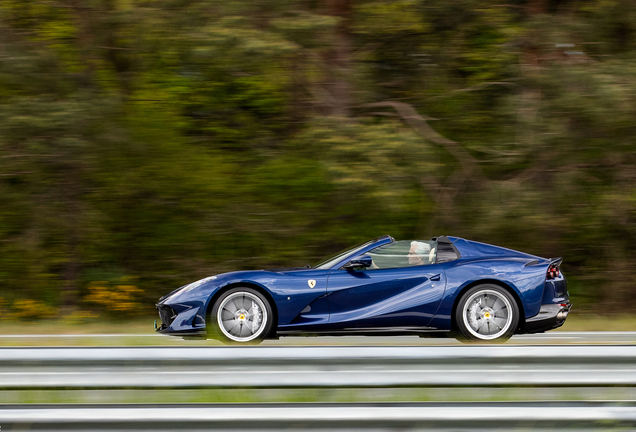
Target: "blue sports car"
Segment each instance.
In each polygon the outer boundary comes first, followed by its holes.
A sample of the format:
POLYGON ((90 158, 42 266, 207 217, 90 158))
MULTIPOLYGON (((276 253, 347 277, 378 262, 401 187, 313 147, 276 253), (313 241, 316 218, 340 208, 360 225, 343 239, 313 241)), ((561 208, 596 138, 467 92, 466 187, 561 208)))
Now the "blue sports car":
POLYGON ((227 343, 257 343, 263 340, 294 335, 431 335, 450 334, 464 341, 505 341, 514 334, 543 332, 563 325, 571 307, 566 281, 559 268, 562 258, 548 259, 500 247, 455 237, 439 236, 427 241, 397 241, 388 235, 371 240, 342 252, 314 266, 231 272, 208 277, 184 286, 161 298, 156 306, 162 322, 157 332, 178 336, 215 338, 227 343))

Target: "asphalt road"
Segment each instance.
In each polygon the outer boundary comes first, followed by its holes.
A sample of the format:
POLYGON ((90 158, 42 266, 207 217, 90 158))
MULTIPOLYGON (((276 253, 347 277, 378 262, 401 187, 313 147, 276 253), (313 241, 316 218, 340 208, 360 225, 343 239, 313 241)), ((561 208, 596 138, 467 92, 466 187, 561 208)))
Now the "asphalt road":
MULTIPOLYGON (((57 334, 53 335, 37 334, 15 335, 0 335, 0 345, 18 345, 22 343, 32 346, 37 344, 39 340, 53 342, 60 345, 64 345, 70 342, 81 342, 90 339, 110 345, 115 341, 119 341, 123 344, 135 345, 134 341, 143 340, 145 345, 163 345, 167 344, 192 345, 206 345, 218 343, 214 341, 206 341, 186 340, 150 332, 138 334, 57 334)), ((349 336, 329 337, 284 337, 279 340, 270 340, 263 342, 262 346, 308 345, 317 346, 350 345, 376 346, 381 345, 465 345, 452 338, 421 338, 414 336, 386 336, 380 337, 370 336, 349 336)), ((539 334, 513 336, 505 345, 556 345, 589 344, 618 345, 629 345, 636 344, 636 332, 554 332, 539 334)))

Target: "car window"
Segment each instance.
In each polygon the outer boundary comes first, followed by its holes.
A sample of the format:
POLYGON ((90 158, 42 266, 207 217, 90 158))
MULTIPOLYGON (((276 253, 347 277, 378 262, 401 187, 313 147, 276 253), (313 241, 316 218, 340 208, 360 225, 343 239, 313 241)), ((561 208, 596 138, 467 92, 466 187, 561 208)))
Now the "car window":
POLYGON ((432 264, 435 262, 437 242, 433 241, 421 241, 399 241, 378 247, 366 253, 373 258, 373 264, 367 270, 398 268, 432 264))

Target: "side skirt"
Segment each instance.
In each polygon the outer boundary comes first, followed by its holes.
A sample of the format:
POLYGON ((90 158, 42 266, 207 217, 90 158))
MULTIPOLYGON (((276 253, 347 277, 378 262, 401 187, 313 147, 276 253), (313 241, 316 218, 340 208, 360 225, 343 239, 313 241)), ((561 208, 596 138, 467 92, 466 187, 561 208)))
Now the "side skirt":
POLYGON ((414 328, 358 328, 335 330, 324 330, 320 331, 314 330, 310 331, 294 330, 281 330, 277 331, 277 336, 364 336, 402 336, 411 335, 423 337, 432 337, 449 334, 449 330, 441 330, 436 328, 422 327, 414 328))

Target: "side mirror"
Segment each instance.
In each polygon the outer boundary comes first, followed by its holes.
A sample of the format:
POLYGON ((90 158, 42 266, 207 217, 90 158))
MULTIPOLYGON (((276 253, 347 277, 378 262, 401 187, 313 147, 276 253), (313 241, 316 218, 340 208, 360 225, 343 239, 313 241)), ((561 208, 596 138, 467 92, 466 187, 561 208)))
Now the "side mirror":
POLYGON ((362 268, 369 268, 372 264, 372 258, 368 255, 364 254, 354 258, 349 262, 342 267, 348 270, 351 269, 362 268))

